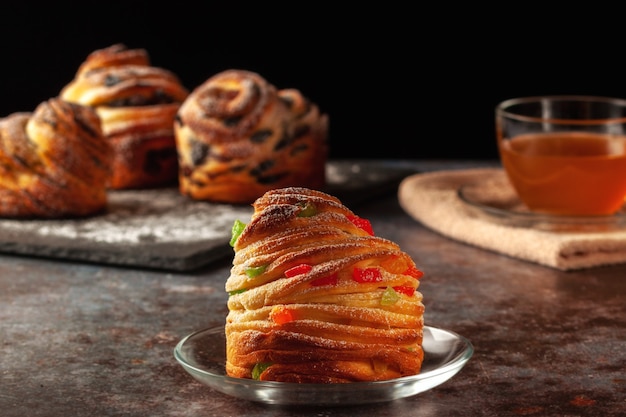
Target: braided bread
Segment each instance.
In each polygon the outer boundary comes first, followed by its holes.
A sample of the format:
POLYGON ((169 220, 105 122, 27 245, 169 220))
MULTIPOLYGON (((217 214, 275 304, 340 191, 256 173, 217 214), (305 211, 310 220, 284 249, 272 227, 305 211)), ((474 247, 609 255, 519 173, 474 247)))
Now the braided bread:
POLYGON ((299 187, 291 187, 269 191, 253 203, 254 212, 248 224, 234 223, 232 244, 235 251, 231 273, 225 285, 229 294, 226 324, 226 371, 229 376, 286 382, 336 383, 385 380, 419 373, 423 358, 423 313, 422 294, 417 291, 422 274, 410 257, 393 242, 374 236, 368 221, 357 216, 334 197, 321 192, 299 187))
POLYGON ((180 108, 175 123, 175 133, 179 155, 179 185, 181 193, 194 199, 230 203, 251 203, 269 189, 291 186, 302 186, 316 189, 324 187, 327 150, 328 117, 320 112, 318 107, 294 89, 279 90, 258 74, 253 72, 233 69, 218 73, 193 90, 180 108))
POLYGON ((56 218, 88 216, 104 210, 107 204, 106 179, 109 175, 112 150, 102 132, 99 118, 92 108, 53 98, 40 104, 33 113, 25 112, 14 113, 0 120, 0 216, 12 218, 56 218))
POLYGON ((128 49, 124 44, 116 44, 109 47, 92 52, 80 66, 74 79, 61 90, 60 97, 66 100, 94 107, 100 117, 104 134, 110 141, 114 150, 111 175, 107 185, 112 189, 148 188, 176 184, 178 173, 177 155, 173 129, 174 117, 181 103, 189 93, 171 71, 151 66, 148 54, 144 49, 128 49))

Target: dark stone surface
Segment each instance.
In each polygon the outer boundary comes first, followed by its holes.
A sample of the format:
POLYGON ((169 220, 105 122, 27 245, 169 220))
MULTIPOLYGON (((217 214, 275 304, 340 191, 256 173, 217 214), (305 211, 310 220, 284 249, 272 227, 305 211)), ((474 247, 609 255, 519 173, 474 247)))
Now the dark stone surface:
MULTIPOLYGON (((142 267, 178 271, 188 271, 204 266, 232 253, 229 243, 233 222, 238 219, 246 222, 252 212, 252 205, 239 205, 219 204, 192 200, 180 194, 177 188, 110 191, 107 212, 99 215, 82 219, 52 220, 22 220, 0 219, 0 252, 75 261, 103 263, 133 267, 142 267)), ((326 191, 341 198, 344 203, 353 206, 383 195, 393 194, 400 180, 416 170, 412 167, 398 162, 345 161, 330 161, 327 166, 327 182, 326 191)))
POLYGON ((224 284, 229 273, 231 258, 225 257, 195 271, 165 271, 42 259, 0 254, 0 414, 5 417, 110 416, 446 416, 626 416, 626 354, 626 264, 564 273, 452 241, 421 226, 402 211, 393 196, 359 206, 354 212, 371 220, 376 234, 397 242, 425 272, 420 289, 424 295, 426 324, 448 329, 467 337, 476 348, 473 357, 455 377, 430 391, 389 403, 344 407, 277 407, 243 401, 218 393, 196 381, 179 366, 172 353, 179 340, 195 330, 223 324, 227 311, 224 284))

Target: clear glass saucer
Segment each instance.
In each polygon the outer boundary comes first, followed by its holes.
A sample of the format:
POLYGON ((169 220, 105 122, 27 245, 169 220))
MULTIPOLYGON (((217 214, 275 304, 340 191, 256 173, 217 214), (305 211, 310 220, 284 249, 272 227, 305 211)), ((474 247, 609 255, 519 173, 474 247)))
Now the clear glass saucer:
POLYGON ((457 194, 459 198, 473 214, 492 222, 509 226, 531 228, 550 231, 573 232, 602 232, 626 229, 626 204, 615 215, 583 216, 553 215, 530 211, 519 199, 511 186, 503 183, 506 177, 495 177, 485 181, 466 184, 458 188, 457 194))
POLYGON ((460 371, 473 354, 474 350, 469 340, 449 330, 425 326, 423 339, 424 357, 421 372, 416 375, 385 381, 332 384, 296 383, 286 383, 270 381, 260 381, 226 376, 225 369, 226 344, 224 326, 196 331, 182 339, 173 350, 175 358, 191 376, 202 383, 222 393, 241 399, 277 405, 307 405, 338 406, 385 402, 415 395, 433 388, 447 381, 460 371))

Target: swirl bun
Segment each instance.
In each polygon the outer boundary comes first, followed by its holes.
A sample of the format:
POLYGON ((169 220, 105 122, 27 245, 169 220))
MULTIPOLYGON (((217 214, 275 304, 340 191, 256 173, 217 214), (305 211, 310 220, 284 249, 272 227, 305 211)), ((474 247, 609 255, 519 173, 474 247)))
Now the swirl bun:
POLYGON ((286 382, 305 382, 328 383, 385 380, 419 373, 423 358, 423 313, 422 294, 417 291, 422 274, 410 257, 393 242, 373 235, 369 222, 357 216, 334 197, 321 192, 299 187, 271 190, 253 203, 254 215, 238 236, 234 229, 232 242, 235 252, 231 273, 225 285, 229 295, 226 325, 226 370, 229 376, 286 382))
POLYGON ((56 218, 88 216, 104 210, 107 204, 106 181, 110 173, 110 163, 112 156, 112 149, 103 134, 98 116, 92 108, 54 98, 40 104, 32 113, 26 112, 14 113, 0 120, 0 216, 12 218, 56 218))
POLYGON ((173 123, 176 112, 188 93, 175 74, 167 70, 151 66, 148 54, 144 49, 128 49, 124 44, 117 44, 92 52, 80 66, 74 79, 61 90, 60 97, 68 101, 90 106, 95 108, 101 120, 103 132, 110 141, 114 150, 111 176, 108 182, 109 188, 118 189, 155 187, 176 183, 178 172, 177 155, 173 129, 173 123))
POLYGON ((301 186, 320 189, 325 183, 325 166, 327 155, 328 116, 320 112, 318 107, 294 89, 279 90, 258 74, 253 72, 233 69, 218 73, 193 90, 180 108, 175 123, 175 132, 179 157, 179 185, 181 193, 195 199, 231 203, 251 203, 269 189, 291 186, 301 186))

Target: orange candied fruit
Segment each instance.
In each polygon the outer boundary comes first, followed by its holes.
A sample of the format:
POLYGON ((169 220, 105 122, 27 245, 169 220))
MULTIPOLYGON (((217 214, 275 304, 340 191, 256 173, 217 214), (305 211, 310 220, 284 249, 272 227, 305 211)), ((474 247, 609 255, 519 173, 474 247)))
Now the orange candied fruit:
POLYGON ((281 325, 295 320, 295 315, 294 311, 286 307, 282 306, 274 306, 270 313, 270 319, 277 324, 281 325))

